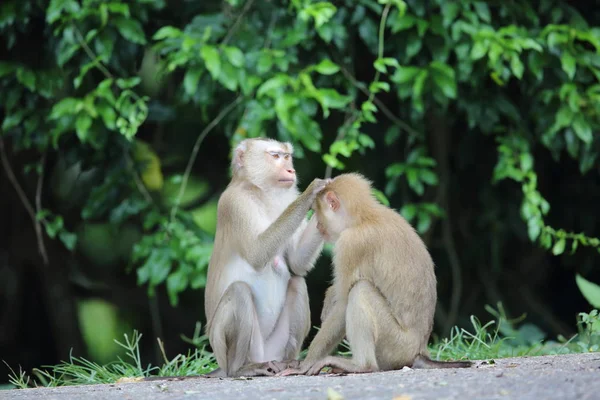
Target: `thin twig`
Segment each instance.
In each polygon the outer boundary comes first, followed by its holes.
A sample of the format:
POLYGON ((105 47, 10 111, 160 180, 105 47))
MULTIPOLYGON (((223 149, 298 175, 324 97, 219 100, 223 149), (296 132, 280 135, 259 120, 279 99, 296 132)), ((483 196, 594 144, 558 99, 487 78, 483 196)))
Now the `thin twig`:
MULTIPOLYGON (((36 213, 32 205, 18 181, 8 160, 5 150, 4 142, 2 137, 0 137, 0 156, 3 166, 8 178, 13 186, 32 221, 37 239, 39 252, 43 260, 45 266, 49 265, 49 261, 44 242, 41 224, 36 217, 36 213)), ((41 192, 41 185, 38 180, 38 187, 41 192)), ((40 182, 42 178, 40 175, 40 182)))
POLYGON ((179 192, 176 200, 171 212, 171 223, 173 223, 180 203, 186 188, 191 171, 201 144, 205 138, 219 122, 243 100, 243 96, 240 95, 231 103, 220 112, 206 127, 197 138, 183 176, 179 192))
POLYGON ((249 0, 241 12, 232 26, 229 30, 226 36, 222 41, 222 45, 226 45, 227 43, 231 38, 237 29, 238 26, 241 21, 243 16, 248 12, 254 2, 254 0, 249 0))
MULTIPOLYGON (((75 24, 73 24, 74 29, 78 36, 78 39, 80 44, 86 53, 92 61, 96 61, 96 56, 90 48, 84 38, 81 32, 75 24)), ((98 62, 97 65, 98 69, 109 79, 113 79, 113 75, 110 72, 102 63, 103 62, 98 62)))
POLYGON ((134 167, 133 161, 126 148, 124 146, 123 150, 126 161, 127 167, 132 175, 134 179, 136 185, 139 191, 142 195, 149 203, 153 203, 152 197, 143 183, 140 177, 134 167))
MULTIPOLYGON (((391 112, 388 107, 375 96, 373 96, 373 101, 382 111, 390 120, 403 129, 411 135, 415 136, 419 136, 419 132, 418 132, 405 122, 391 112)), ((346 68, 342 66, 341 70, 348 80, 350 80, 353 85, 364 93, 365 95, 370 96, 372 93, 351 74, 346 68)))
POLYGON ((269 26, 267 30, 268 34, 265 40, 264 48, 269 48, 271 44, 271 42, 273 35, 271 34, 274 26, 278 18, 277 17, 277 13, 275 8, 272 14, 271 19, 269 23, 269 26))

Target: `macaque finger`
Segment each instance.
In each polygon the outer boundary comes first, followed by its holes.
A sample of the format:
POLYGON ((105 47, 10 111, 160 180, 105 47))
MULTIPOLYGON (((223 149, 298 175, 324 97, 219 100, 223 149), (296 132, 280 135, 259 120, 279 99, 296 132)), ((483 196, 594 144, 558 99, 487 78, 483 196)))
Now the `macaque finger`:
POLYGON ((293 368, 288 368, 276 374, 276 376, 284 376, 301 375, 303 374, 301 370, 293 368))

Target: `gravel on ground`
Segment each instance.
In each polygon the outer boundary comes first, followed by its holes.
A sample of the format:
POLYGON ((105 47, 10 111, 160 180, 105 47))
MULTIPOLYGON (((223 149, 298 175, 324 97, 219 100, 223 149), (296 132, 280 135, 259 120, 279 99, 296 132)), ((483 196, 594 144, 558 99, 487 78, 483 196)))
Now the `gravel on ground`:
POLYGON ((587 400, 600 399, 600 353, 512 358, 483 361, 477 361, 474 367, 466 369, 443 369, 427 370, 405 369, 397 371, 363 374, 304 376, 211 379, 203 378, 110 384, 0 391, 0 399, 6 400, 137 399, 229 399, 233 400, 310 399, 388 399, 392 400, 463 399, 556 399, 565 400, 570 399, 587 400))

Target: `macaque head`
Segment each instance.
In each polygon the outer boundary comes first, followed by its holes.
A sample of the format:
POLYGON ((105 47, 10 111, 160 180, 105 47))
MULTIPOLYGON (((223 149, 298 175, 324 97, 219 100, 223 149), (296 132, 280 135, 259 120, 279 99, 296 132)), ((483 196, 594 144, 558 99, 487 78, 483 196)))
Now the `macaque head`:
POLYGON ((340 175, 332 180, 323 190, 318 196, 315 202, 314 208, 318 223, 317 228, 326 241, 332 243, 336 242, 344 230, 350 228, 360 222, 365 218, 370 207, 375 206, 377 203, 371 193, 371 189, 370 182, 360 174, 352 173, 340 175))
POLYGON ((272 139, 256 138, 243 140, 235 149, 232 159, 232 166, 234 177, 242 177, 260 188, 264 190, 268 189, 277 188, 289 189, 295 187, 297 179, 293 164, 293 147, 290 143, 277 141, 272 139))

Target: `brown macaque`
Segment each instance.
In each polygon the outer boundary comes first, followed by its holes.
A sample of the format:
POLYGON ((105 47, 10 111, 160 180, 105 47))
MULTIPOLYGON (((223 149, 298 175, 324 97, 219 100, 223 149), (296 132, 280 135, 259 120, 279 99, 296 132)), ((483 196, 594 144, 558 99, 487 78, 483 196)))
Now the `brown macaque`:
POLYGON ((213 252, 210 260, 205 294, 206 332, 220 368, 208 376, 273 375, 287 367, 300 365, 295 360, 310 328, 310 311, 305 276, 312 268, 322 249, 323 239, 318 230, 316 218, 307 219, 307 213, 311 208, 317 195, 325 186, 327 181, 316 178, 301 195, 298 191, 296 175, 292 162, 293 148, 291 144, 260 138, 243 140, 233 151, 232 164, 232 180, 219 199, 216 234, 213 252))
POLYGON ((332 180, 316 198, 314 208, 318 223, 318 228, 327 242, 333 243, 333 285, 327 290, 322 315, 322 326, 310 345, 305 359, 298 368, 291 367, 277 374, 282 375, 304 374, 317 375, 325 366, 351 373, 370 372, 401 369, 405 366, 416 368, 449 368, 468 367, 472 364, 466 361, 448 362, 433 361, 429 357, 427 345, 432 330, 437 294, 433 261, 424 243, 410 224, 395 211, 381 204, 372 196, 370 182, 360 175, 352 173, 341 175, 332 180), (352 353, 352 359, 329 355, 344 337, 348 339, 352 353))

